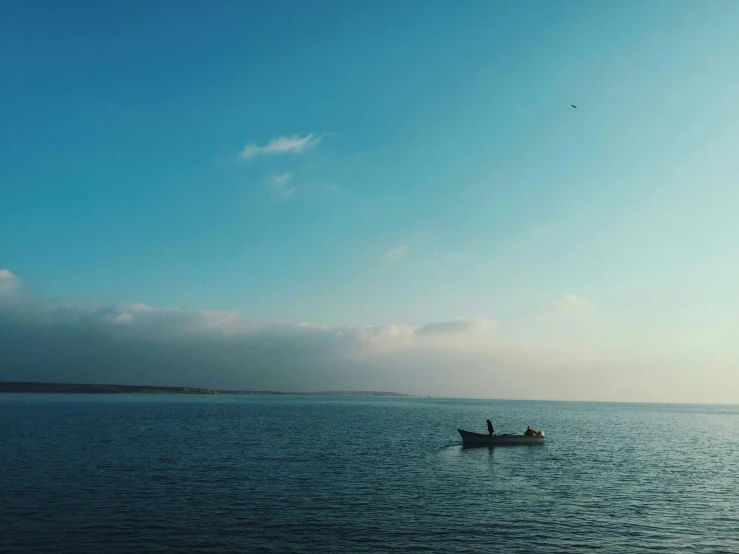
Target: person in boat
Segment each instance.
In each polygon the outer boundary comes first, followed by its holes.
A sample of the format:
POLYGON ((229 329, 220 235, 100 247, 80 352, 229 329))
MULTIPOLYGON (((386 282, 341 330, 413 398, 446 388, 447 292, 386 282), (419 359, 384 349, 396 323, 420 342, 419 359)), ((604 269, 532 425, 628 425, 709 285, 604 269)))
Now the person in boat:
POLYGON ((524 435, 529 436, 538 436, 540 432, 536 431, 529 426, 528 426, 525 432, 524 431, 524 435))
POLYGON ((490 435, 492 436, 494 433, 494 429, 493 425, 489 419, 487 421, 487 426, 489 434, 490 435))

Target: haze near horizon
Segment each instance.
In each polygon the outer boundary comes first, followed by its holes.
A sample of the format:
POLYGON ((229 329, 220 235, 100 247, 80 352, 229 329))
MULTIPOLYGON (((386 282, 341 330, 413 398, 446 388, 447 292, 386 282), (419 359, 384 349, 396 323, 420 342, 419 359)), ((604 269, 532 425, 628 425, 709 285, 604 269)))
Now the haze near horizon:
POLYGON ((739 3, 657 0, 647 3, 599 2, 467 3, 464 11, 449 3, 244 3, 116 4, 31 2, 10 4, 4 11, 0 40, 0 380, 105 383, 258 390, 385 390, 422 395, 545 399, 739 403, 739 258, 736 254, 739 152, 739 3))

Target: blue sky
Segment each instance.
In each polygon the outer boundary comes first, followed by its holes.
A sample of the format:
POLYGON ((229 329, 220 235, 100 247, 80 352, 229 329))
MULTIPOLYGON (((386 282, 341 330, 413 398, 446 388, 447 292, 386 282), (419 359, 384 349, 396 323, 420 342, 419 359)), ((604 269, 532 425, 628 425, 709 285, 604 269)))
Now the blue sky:
POLYGON ((0 33, 0 264, 41 297, 107 305, 132 303, 179 308, 238 311, 243 319, 339 326, 423 325, 429 322, 481 317, 496 321, 500 336, 542 344, 583 342, 583 331, 540 321, 569 297, 592 306, 604 328, 587 345, 703 362, 707 360, 735 367, 739 264, 736 254, 739 132, 739 4, 732 2, 666 2, 320 2, 154 2, 16 2, 5 6, 0 33))

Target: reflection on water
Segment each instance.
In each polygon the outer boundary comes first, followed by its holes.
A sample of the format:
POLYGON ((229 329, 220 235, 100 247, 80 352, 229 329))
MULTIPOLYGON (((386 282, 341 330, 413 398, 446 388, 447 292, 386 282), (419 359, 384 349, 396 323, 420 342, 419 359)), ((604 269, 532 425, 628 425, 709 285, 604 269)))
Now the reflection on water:
POLYGON ((0 533, 0 551, 139 552, 148 550, 218 552, 453 552, 528 551, 533 541, 541 551, 668 551, 738 552, 739 463, 739 408, 729 407, 401 399, 198 397, 0 396, 0 491, 0 524, 13 532, 0 533), (518 432, 530 425, 547 430, 543 445, 462 447, 457 427, 484 432, 487 417, 503 432, 518 432))

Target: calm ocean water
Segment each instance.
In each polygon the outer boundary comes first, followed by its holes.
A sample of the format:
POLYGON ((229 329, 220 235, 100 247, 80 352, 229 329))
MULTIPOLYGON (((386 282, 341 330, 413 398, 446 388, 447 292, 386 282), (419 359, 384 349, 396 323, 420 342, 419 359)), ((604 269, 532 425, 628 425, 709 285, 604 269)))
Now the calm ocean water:
POLYGON ((0 552, 440 552, 739 552, 739 406, 718 406, 314 397, 0 395, 0 552), (492 418, 498 432, 521 431, 528 425, 547 431, 546 445, 463 449, 456 427, 484 432, 486 418, 492 418))

